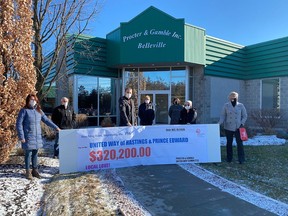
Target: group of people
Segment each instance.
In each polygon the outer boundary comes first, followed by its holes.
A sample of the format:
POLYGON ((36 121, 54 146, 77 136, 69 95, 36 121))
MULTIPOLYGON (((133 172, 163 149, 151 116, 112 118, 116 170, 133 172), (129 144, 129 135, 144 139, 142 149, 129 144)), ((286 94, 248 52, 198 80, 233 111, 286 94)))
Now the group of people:
MULTIPOLYGON (((196 124, 197 115, 197 111, 192 105, 192 101, 188 100, 185 102, 184 107, 180 104, 180 98, 174 98, 173 103, 170 107, 169 110, 170 124, 196 124)), ((125 88, 125 96, 120 97, 119 101, 120 119, 120 126, 133 126, 137 125, 136 109, 135 108, 134 102, 132 98, 132 88, 125 88)), ((150 96, 146 95, 143 103, 139 105, 138 112, 138 116, 140 120, 140 125, 152 125, 155 117, 155 111, 154 111, 150 96)))
MULTIPOLYGON (((239 128, 244 126, 247 119, 247 114, 246 109, 244 105, 238 101, 238 93, 233 91, 228 96, 228 102, 224 104, 220 115, 220 119, 218 123, 224 127, 226 139, 226 144, 227 162, 232 162, 233 156, 233 149, 232 145, 234 136, 236 139, 237 147, 238 161, 241 165, 245 160, 243 141, 241 140, 239 128)), ((187 100, 184 104, 184 108, 181 104, 179 98, 173 98, 173 104, 169 108, 170 124, 196 124, 197 116, 197 111, 192 105, 192 100, 187 100)), ((136 115, 135 111, 134 102, 132 98, 132 88, 125 88, 125 95, 119 99, 120 121, 120 126, 133 126, 137 125, 136 115)), ((152 104, 148 95, 146 95, 144 103, 139 106, 138 115, 140 119, 140 125, 152 125, 155 115, 152 104)))
MULTIPOLYGON (((42 110, 38 99, 35 94, 29 94, 26 98, 26 102, 24 107, 20 111, 17 118, 16 125, 18 136, 25 154, 24 159, 25 163, 26 177, 28 179, 32 179, 32 177, 41 178, 41 177, 38 171, 38 150, 43 147, 42 135, 40 122, 43 122, 57 132, 54 147, 54 157, 59 158, 59 131, 63 129, 71 129, 75 126, 76 116, 71 106, 69 106, 69 100, 66 96, 61 99, 61 105, 56 107, 53 111, 51 120, 46 116, 42 110), (32 161, 32 171, 30 168, 31 159, 32 161)), ((227 144, 226 143, 227 157, 227 162, 231 162, 233 158, 233 150, 232 145, 234 135, 237 143, 238 160, 241 165, 245 160, 243 143, 240 137, 239 127, 243 127, 247 119, 247 113, 243 104, 238 102, 238 92, 231 92, 228 97, 229 101, 224 104, 220 117, 219 124, 223 124, 226 136, 227 144)), ((192 105, 192 101, 188 100, 184 103, 184 108, 180 103, 179 98, 174 98, 173 103, 169 109, 170 124, 196 124, 197 115, 197 111, 192 105)), ((125 88, 125 95, 119 98, 120 123, 119 126, 133 126, 137 125, 135 106, 132 98, 132 88, 125 88)), ((140 125, 152 125, 155 115, 155 113, 150 98, 147 94, 143 103, 139 106, 138 113, 140 120, 140 125)))

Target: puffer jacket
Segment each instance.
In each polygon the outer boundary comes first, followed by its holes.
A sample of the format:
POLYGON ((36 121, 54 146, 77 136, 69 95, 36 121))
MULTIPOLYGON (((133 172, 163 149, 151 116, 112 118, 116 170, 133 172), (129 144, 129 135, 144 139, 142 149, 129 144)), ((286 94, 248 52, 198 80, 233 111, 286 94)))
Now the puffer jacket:
POLYGON ((18 135, 19 140, 21 140, 25 139, 25 143, 22 143, 22 148, 25 150, 29 150, 38 149, 42 147, 43 147, 42 133, 41 128, 40 121, 42 121, 48 126, 54 129, 58 128, 43 112, 39 113, 36 109, 32 109, 22 108, 19 113, 18 116, 16 123, 16 127, 18 135))

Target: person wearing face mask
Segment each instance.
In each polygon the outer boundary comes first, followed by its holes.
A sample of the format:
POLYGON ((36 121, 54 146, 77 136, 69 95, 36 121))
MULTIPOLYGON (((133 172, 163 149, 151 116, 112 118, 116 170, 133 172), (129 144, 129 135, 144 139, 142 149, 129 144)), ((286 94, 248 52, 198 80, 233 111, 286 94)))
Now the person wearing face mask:
POLYGON ((169 107, 169 111, 168 111, 170 119, 170 124, 179 124, 180 117, 180 113, 183 108, 184 107, 180 105, 180 99, 178 98, 174 98, 173 100, 173 104, 169 107))
MULTIPOLYGON (((54 108, 52 115, 52 121, 61 129, 72 129, 75 127, 76 123, 76 114, 75 114, 73 109, 69 104, 69 100, 67 97, 63 97, 62 99, 61 97, 61 105, 54 108)), ((59 158, 59 134, 57 133, 56 135, 54 147, 54 158, 59 158)))
POLYGON ((232 149, 233 138, 235 135, 237 146, 238 160, 240 164, 244 163, 245 159, 244 151, 243 142, 240 137, 240 135, 239 128, 244 126, 245 123, 247 119, 247 113, 244 105, 243 104, 238 102, 238 93, 236 92, 231 92, 228 97, 229 101, 229 102, 225 103, 222 109, 222 111, 220 117, 219 124, 223 124, 225 132, 226 138, 227 143, 226 144, 227 162, 232 162, 233 156, 233 147, 232 149))
POLYGON ((29 94, 26 98, 26 103, 24 107, 20 111, 17 118, 16 126, 18 137, 21 142, 22 148, 25 154, 24 159, 25 163, 26 175, 24 176, 31 181, 32 177, 41 178, 38 169, 38 149, 44 146, 43 145, 41 126, 40 121, 44 122, 48 126, 60 132, 60 128, 56 125, 45 115, 41 109, 37 96, 34 94, 29 94), (30 163, 32 158, 32 173, 30 168, 30 163))
POLYGON ((197 115, 197 111, 196 109, 192 107, 192 101, 188 100, 187 100, 184 105, 184 109, 183 107, 180 113, 180 124, 196 124, 197 115))
POLYGON ((132 88, 128 87, 126 88, 125 89, 125 95, 119 98, 119 104, 120 118, 120 122, 119 126, 136 126, 137 124, 134 102, 132 98, 132 88))
POLYGON ((140 119, 140 125, 152 125, 153 121, 155 117, 155 113, 151 102, 150 100, 150 96, 146 94, 144 103, 143 103, 139 106, 138 115, 140 119))

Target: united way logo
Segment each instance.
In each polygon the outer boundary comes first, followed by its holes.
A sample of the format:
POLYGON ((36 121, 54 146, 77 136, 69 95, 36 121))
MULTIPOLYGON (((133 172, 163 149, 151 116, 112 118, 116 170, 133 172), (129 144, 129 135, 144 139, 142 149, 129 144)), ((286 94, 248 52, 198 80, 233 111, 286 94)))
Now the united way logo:
POLYGON ((196 128, 195 132, 197 137, 204 137, 205 135, 205 129, 204 131, 199 128, 196 128))

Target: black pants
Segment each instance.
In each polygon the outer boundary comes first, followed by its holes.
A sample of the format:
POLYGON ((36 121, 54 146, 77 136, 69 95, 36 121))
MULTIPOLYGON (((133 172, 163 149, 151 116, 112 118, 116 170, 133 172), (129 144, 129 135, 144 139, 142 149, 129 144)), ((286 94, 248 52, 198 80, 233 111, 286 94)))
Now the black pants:
POLYGON ((244 152, 243 142, 240 137, 240 133, 238 128, 236 131, 233 131, 225 130, 226 139, 227 141, 226 145, 227 159, 228 162, 231 162, 233 158, 233 149, 232 145, 233 141, 233 136, 235 136, 237 145, 238 160, 241 164, 242 163, 245 161, 245 157, 244 152))

